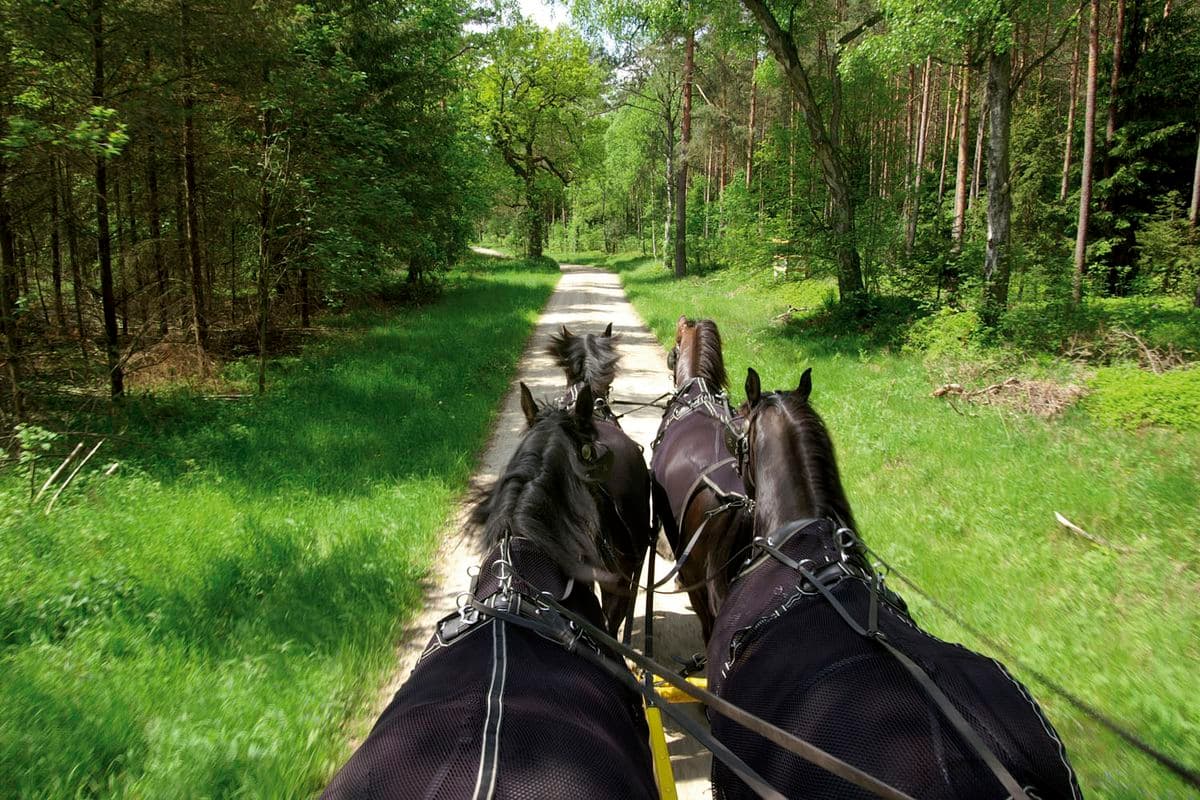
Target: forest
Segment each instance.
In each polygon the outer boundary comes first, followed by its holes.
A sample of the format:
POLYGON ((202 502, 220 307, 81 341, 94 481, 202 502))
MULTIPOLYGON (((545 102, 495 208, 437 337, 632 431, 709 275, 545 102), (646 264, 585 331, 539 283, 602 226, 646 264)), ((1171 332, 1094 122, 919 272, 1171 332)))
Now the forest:
MULTIPOLYGON (((324 785, 362 728, 437 557, 438 535, 455 513, 562 261, 612 268, 649 328, 668 345, 679 313, 718 319, 737 386, 749 365, 792 385, 803 363, 814 363, 835 438, 867 529, 919 576, 1026 658, 1185 761, 1200 747, 1200 728, 1186 711, 1196 692, 1200 407, 1200 8, 1198 0, 555 0, 556 24, 538 23, 533 0, 0 0, 0 713, 0 797, 308 796, 324 785), (1060 509, 1102 540, 1062 542, 1052 514, 1060 509), (471 253, 476 244, 514 254, 502 260, 471 253)), ((1065 707, 1051 705, 1090 797, 1186 796, 1178 783, 1065 707)))

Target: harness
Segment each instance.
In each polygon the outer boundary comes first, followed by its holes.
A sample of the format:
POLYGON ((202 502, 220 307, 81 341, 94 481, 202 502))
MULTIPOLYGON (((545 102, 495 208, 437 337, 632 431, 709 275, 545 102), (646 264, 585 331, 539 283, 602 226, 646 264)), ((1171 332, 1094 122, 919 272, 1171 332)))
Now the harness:
POLYGON ((762 565, 772 559, 797 573, 799 578, 793 592, 781 603, 749 625, 735 632, 730 642, 728 660, 722 665, 722 678, 726 677, 751 639, 805 598, 821 595, 855 633, 876 643, 899 662, 945 718, 1009 793, 1012 800, 1030 800, 1027 793, 924 669, 902 650, 893 645, 879 626, 879 606, 883 602, 907 619, 907 609, 901 598, 884 585, 884 577, 869 566, 862 543, 852 530, 830 519, 798 519, 785 523, 766 536, 754 538, 754 547, 761 552, 734 580, 741 581, 762 565), (831 590, 845 579, 861 580, 870 590, 868 619, 865 625, 854 618, 831 590), (819 551, 814 557, 797 560, 783 551, 798 534, 819 536, 819 551))

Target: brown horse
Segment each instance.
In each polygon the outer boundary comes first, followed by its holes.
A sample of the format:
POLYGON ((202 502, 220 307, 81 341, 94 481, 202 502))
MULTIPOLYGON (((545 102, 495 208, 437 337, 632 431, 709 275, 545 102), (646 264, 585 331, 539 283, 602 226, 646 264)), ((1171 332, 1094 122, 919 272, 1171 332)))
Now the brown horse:
POLYGON ((682 315, 677 322, 675 346, 668 361, 674 373, 675 393, 669 401, 655 441, 651 466, 654 506, 675 557, 679 582, 687 588, 706 643, 711 634, 716 612, 740 560, 730 542, 748 529, 749 519, 743 504, 744 490, 730 446, 740 427, 726 395, 727 380, 718 328, 712 320, 691 321, 682 315))
MULTIPOLYGON (((796 390, 763 393, 757 373, 750 369, 746 384, 746 447, 739 448, 746 488, 756 501, 753 519, 753 561, 737 576, 719 612, 708 652, 708 687, 728 701, 804 739, 913 797, 931 800, 1025 798, 1080 800, 1081 794, 1061 740, 1028 691, 999 662, 925 633, 871 566, 843 490, 827 428, 810 405, 811 371, 805 371, 796 390)), ((712 733, 786 796, 868 798, 869 793, 781 749, 723 717, 712 716, 712 733)), ((714 796, 722 800, 753 797, 751 789, 720 763, 713 770, 714 796)))
POLYGON ((601 510, 606 536, 606 559, 608 567, 616 577, 616 582, 601 581, 602 603, 610 634, 615 637, 623 620, 629 621, 636 596, 637 575, 656 530, 650 507, 650 479, 641 448, 621 428, 616 417, 605 400, 617 372, 619 354, 615 348, 620 339, 613 335, 611 322, 601 334, 576 335, 563 326, 559 334, 553 337, 548 351, 567 375, 567 391, 558 405, 569 410, 574 408, 585 386, 592 397, 599 446, 612 456, 612 469, 601 485, 601 510))

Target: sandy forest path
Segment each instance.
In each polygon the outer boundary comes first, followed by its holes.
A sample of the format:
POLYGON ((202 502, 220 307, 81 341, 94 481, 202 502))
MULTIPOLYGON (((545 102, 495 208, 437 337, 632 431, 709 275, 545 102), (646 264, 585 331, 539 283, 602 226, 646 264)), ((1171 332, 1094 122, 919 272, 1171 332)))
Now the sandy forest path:
MULTIPOLYGON (((561 279, 538 320, 472 484, 489 484, 505 466, 525 427, 519 403, 518 381, 524 381, 539 400, 557 398, 565 389, 564 375, 545 352, 551 336, 565 323, 575 333, 600 332, 610 321, 619 337, 622 359, 611 397, 628 401, 649 402, 672 388, 663 349, 627 299, 616 275, 591 266, 563 265, 561 279)), ((480 559, 475 542, 461 534, 463 508, 444 533, 427 586, 425 608, 410 622, 398 650, 398 662, 390 682, 381 691, 373 720, 407 678, 434 629, 437 620, 454 610, 456 596, 469 586, 468 568, 480 559)), ((703 649, 699 624, 684 595, 655 595, 655 658, 669 664, 672 656, 686 657, 703 649)), ((666 722, 673 769, 680 800, 711 797, 709 783, 710 755, 692 739, 666 722)), ((620 421, 625 431, 645 448, 647 462, 662 411, 649 406, 630 413, 620 421)), ((634 628, 634 644, 640 648, 644 616, 644 598, 639 598, 634 628)), ((665 574, 671 562, 659 559, 658 575, 665 574)), ((702 719, 697 705, 689 704, 687 710, 702 719)))

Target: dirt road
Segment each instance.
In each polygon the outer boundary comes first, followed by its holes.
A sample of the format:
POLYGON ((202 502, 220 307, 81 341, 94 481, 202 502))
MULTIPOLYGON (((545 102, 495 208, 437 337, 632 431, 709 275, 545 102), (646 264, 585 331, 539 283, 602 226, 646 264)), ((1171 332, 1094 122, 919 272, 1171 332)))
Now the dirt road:
MULTIPOLYGON (((544 310, 519 365, 517 380, 525 382, 538 399, 557 398, 566 387, 562 372, 544 352, 551 336, 564 323, 576 333, 599 332, 610 322, 620 338, 621 366, 611 394, 614 399, 649 402, 672 387, 663 349, 628 302, 616 275, 592 267, 563 265, 561 279, 544 310)), ((435 562, 439 573, 430 576, 425 607, 406 630, 393 680, 380 694, 379 712, 407 677, 433 631, 436 621, 453 610, 456 596, 469 586, 468 568, 480 558, 475 546, 461 535, 461 525, 456 521, 447 531, 435 562)), ((670 664, 671 656, 687 657, 702 649, 699 625, 684 595, 655 595, 655 657, 670 664)), ((669 726, 667 735, 679 797, 683 800, 711 797, 708 780, 711 758, 695 741, 669 726)), ((474 480, 480 484, 492 481, 508 461, 525 427, 514 380, 474 480)), ((662 411, 651 406, 631 413, 620 421, 626 432, 645 447, 647 459, 662 411)), ((640 601, 634 628, 634 644, 640 647, 645 605, 640 601)), ((659 560, 658 575, 665 574, 671 562, 659 560)), ((699 718, 698 708, 691 704, 688 710, 699 718)))

